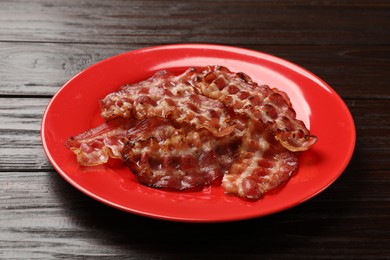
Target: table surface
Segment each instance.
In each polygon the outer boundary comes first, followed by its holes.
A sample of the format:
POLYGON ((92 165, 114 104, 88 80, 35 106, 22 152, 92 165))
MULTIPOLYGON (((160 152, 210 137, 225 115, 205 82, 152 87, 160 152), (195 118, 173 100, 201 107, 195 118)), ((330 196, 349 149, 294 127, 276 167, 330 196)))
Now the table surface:
POLYGON ((373 0, 335 1, 252 1, 246 0, 182 1, 165 1, 87 0, 83 1, 17 0, 3 0, 0 4, 0 259, 88 258, 167 259, 203 259, 207 258, 230 259, 345 259, 390 259, 390 84, 390 2, 373 0), (41 118, 46 106, 55 92, 74 75, 93 64, 114 55, 144 47, 171 43, 214 43, 242 47, 267 53, 289 60, 313 72, 335 89, 349 108, 356 124, 357 139, 354 153, 350 163, 339 179, 319 195, 296 207, 265 217, 235 222, 207 224, 180 223, 151 219, 120 211, 102 204, 83 194, 65 181, 53 168, 45 156, 40 139, 41 118))

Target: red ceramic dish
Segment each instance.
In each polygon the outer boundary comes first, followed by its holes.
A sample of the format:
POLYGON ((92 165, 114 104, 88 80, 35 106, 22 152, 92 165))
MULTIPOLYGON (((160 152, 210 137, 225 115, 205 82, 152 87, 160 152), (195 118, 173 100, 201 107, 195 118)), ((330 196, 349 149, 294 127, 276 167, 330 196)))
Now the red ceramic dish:
POLYGON ((307 200, 322 191, 338 178, 348 164, 353 152, 355 143, 355 130, 353 120, 347 107, 335 91, 320 79, 303 68, 282 59, 266 54, 239 48, 215 45, 191 44, 161 46, 142 49, 122 54, 100 62, 83 71, 68 82, 58 91, 49 104, 43 117, 41 135, 44 149, 53 166, 64 179, 81 191, 97 200, 119 209, 141 215, 166 220, 190 222, 217 222, 239 220, 263 216, 290 208, 307 200), (164 69, 179 73, 192 66, 203 66, 206 65, 223 65, 235 72, 241 71, 251 76, 254 81, 276 87, 286 92, 290 97, 299 119, 303 120, 312 133, 318 136, 318 141, 312 148, 301 155, 299 170, 284 187, 256 202, 250 202, 231 196, 226 196, 220 186, 212 186, 196 192, 176 192, 154 189, 139 184, 129 170, 120 164, 92 167, 82 167, 78 165, 75 155, 63 145, 66 139, 101 123, 98 99, 117 89, 123 84, 137 82, 147 78, 159 70, 164 69))

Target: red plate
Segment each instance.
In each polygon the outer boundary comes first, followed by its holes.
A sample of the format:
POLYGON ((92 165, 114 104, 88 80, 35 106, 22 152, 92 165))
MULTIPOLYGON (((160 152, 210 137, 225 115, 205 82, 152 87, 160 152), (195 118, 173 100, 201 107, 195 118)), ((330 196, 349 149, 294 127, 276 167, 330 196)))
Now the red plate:
POLYGON ((41 133, 44 149, 51 163, 63 178, 81 191, 97 200, 119 209, 141 215, 161 219, 190 222, 216 222, 229 221, 259 217, 287 209, 303 202, 322 191, 338 178, 347 165, 353 153, 355 142, 355 130, 353 120, 347 107, 335 91, 315 75, 296 65, 282 59, 259 52, 233 47, 197 44, 159 46, 142 49, 122 54, 100 62, 83 71, 68 82, 58 91, 49 104, 43 118, 41 133), (159 70, 166 69, 175 72, 182 72, 189 66, 224 65, 234 72, 242 71, 251 76, 254 81, 276 87, 286 92, 290 97, 299 119, 303 120, 312 133, 318 136, 318 142, 308 151, 304 152, 300 158, 300 166, 298 171, 282 189, 255 202, 250 202, 231 196, 225 195, 221 187, 209 187, 197 192, 171 192, 146 187, 138 183, 128 169, 120 165, 89 167, 80 167, 76 161, 75 155, 66 148, 64 143, 67 138, 102 123, 98 99, 126 84, 144 80, 159 70))

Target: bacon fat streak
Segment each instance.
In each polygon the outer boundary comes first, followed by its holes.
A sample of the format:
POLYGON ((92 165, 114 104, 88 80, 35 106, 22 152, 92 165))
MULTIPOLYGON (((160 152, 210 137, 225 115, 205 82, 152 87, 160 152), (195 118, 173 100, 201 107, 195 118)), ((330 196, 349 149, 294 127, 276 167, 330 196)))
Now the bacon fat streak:
POLYGON ((162 70, 145 81, 125 86, 101 99, 102 117, 107 121, 101 125, 66 140, 66 146, 77 155, 78 164, 86 166, 104 164, 111 158, 121 159, 136 176, 138 181, 146 186, 179 190, 202 187, 222 179, 222 186, 226 192, 247 199, 256 200, 287 181, 298 168, 298 156, 296 152, 306 150, 314 144, 316 139, 305 126, 303 122, 297 119, 288 96, 282 91, 265 86, 260 86, 244 73, 233 73, 223 66, 209 66, 198 68, 191 68, 178 76, 162 70))

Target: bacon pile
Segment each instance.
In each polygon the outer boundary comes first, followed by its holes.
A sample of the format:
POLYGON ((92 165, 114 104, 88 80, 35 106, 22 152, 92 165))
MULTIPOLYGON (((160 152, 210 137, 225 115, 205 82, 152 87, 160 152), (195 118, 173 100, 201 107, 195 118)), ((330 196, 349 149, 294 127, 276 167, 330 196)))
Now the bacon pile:
POLYGON ((307 150, 316 142, 316 137, 310 133, 302 121, 298 120, 288 97, 284 92, 253 82, 249 76, 243 73, 233 73, 223 66, 206 66, 208 67, 190 68, 181 75, 175 75, 166 71, 161 71, 145 81, 121 87, 119 91, 109 94, 100 101, 102 113, 105 123, 67 140, 65 145, 77 155, 78 164, 86 166, 104 164, 111 158, 121 159, 136 176, 139 182, 152 187, 179 190, 204 187, 220 180, 226 193, 233 194, 245 199, 256 200, 285 183, 296 170, 298 166, 297 152, 307 150))

